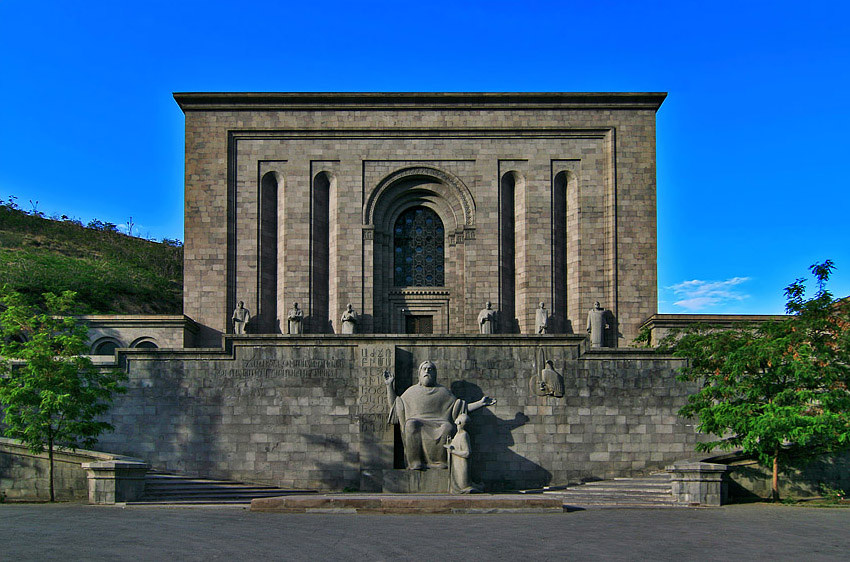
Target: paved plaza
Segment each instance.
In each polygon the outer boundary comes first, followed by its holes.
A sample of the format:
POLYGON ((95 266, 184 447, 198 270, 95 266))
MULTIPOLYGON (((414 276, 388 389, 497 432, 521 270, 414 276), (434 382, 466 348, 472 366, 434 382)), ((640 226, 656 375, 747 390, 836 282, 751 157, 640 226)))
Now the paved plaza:
POLYGON ((545 515, 301 515, 254 513, 238 508, 99 507, 76 504, 0 504, 0 560, 403 560, 411 559, 538 560, 846 560, 850 551, 850 509, 822 509, 764 505, 738 505, 707 509, 600 509, 545 515))

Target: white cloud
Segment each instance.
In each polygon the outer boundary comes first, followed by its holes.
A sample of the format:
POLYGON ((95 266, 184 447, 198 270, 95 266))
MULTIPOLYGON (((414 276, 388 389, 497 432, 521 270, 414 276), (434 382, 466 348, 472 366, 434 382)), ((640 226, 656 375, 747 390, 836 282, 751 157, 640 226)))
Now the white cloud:
POLYGON ((705 311, 707 309, 727 304, 734 301, 740 301, 749 298, 748 294, 743 293, 738 286, 750 280, 750 277, 736 277, 721 281, 691 280, 681 282, 668 287, 678 299, 674 304, 691 312, 705 311))
POLYGON ((147 229, 144 226, 132 223, 132 227, 127 223, 123 223, 121 224, 117 224, 116 227, 119 232, 137 237, 145 238, 145 236, 142 236, 142 232, 147 229))

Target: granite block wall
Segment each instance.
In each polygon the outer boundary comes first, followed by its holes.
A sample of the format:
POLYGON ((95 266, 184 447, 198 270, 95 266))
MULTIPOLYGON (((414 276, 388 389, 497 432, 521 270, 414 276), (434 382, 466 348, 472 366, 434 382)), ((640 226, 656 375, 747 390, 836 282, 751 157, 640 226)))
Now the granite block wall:
MULTIPOLYGON (((49 501, 49 460, 47 452, 32 454, 20 441, 0 437, 0 496, 5 501, 49 501)), ((88 501, 88 483, 86 470, 81 467, 82 463, 117 459, 117 456, 79 449, 75 451, 65 450, 54 451, 54 493, 56 501, 88 501)))
POLYGON ((109 418, 117 430, 101 437, 100 449, 141 458, 156 468, 297 488, 340 490, 344 488, 378 489, 382 471, 401 467, 401 444, 394 428, 386 423, 389 409, 381 373, 385 367, 395 371, 399 393, 414 381, 417 364, 428 358, 437 364, 439 382, 466 400, 477 400, 484 394, 498 398, 496 406, 473 413, 469 429, 473 443, 473 476, 493 490, 523 488, 646 473, 692 455, 697 436, 691 423, 675 416, 692 388, 675 381, 676 360, 637 350, 586 350, 584 338, 547 336, 335 336, 277 336, 227 337, 225 349, 219 352, 130 350, 120 352, 130 373, 129 393, 118 397, 109 418), (543 352, 564 378, 564 398, 534 396, 528 385, 543 352))

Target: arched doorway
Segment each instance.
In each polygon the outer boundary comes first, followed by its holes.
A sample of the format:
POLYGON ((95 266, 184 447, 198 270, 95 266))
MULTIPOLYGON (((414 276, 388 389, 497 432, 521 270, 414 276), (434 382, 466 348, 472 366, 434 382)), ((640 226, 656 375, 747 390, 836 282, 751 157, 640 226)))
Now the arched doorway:
POLYGON ((364 244, 366 248, 365 264, 373 269, 364 276, 364 294, 371 292, 375 333, 463 333, 464 255, 464 240, 474 239, 474 207, 471 193, 457 178, 439 169, 420 167, 400 170, 389 175, 377 185, 368 198, 364 214, 364 244))

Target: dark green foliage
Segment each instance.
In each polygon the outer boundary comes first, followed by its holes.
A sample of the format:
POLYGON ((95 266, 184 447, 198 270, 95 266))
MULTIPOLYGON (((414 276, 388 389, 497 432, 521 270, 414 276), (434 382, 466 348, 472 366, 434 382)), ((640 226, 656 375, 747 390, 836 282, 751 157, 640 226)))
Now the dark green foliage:
POLYGON ((774 465, 774 498, 778 498, 777 471, 789 461, 850 448, 850 304, 847 300, 835 301, 825 285, 834 266, 830 260, 811 267, 819 288, 813 298, 805 299, 805 282, 800 278, 786 288, 788 319, 724 330, 701 325, 669 336, 662 342, 660 350, 690 359, 680 374, 680 380, 703 380, 703 387, 679 413, 684 416, 699 418, 699 430, 716 438, 698 445, 699 450, 724 449, 740 449, 759 458, 762 463, 774 465))
POLYGON ((822 483, 819 487, 822 496, 828 503, 837 504, 847 499, 847 495, 842 489, 833 487, 822 483))
POLYGON ((97 369, 84 354, 88 351, 86 327, 70 315, 77 311, 74 292, 65 292, 58 296, 51 293, 43 295, 44 306, 37 308, 28 304, 22 295, 4 289, 0 297, 0 403, 3 409, 4 432, 6 436, 22 440, 33 453, 48 451, 50 462, 50 500, 54 500, 53 479, 53 452, 56 447, 92 447, 101 432, 113 429, 111 425, 97 418, 107 412, 114 393, 126 391, 121 382, 127 378, 123 371, 97 369))
POLYGON ((56 294, 69 290, 76 292, 80 301, 89 313, 143 313, 176 314, 182 311, 182 270, 183 248, 179 240, 165 240, 161 243, 128 236, 117 231, 115 225, 94 220, 86 228, 78 221, 64 216, 56 220, 45 219, 41 213, 22 211, 11 198, 0 204, 0 286, 5 285, 21 293, 31 305, 41 302, 41 295, 48 292, 56 294))

